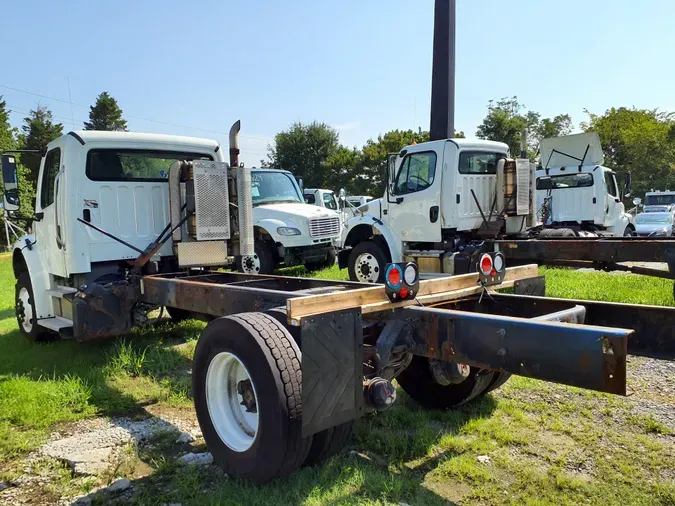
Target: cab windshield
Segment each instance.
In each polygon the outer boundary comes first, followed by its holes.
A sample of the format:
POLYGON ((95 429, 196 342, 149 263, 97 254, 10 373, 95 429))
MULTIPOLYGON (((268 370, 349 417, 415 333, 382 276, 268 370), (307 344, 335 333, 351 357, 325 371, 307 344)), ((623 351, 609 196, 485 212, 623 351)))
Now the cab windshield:
POLYGON ((657 205, 670 205, 675 204, 675 194, 670 195, 649 195, 645 197, 644 205, 648 206, 657 205))
POLYGON ((305 203, 296 184, 291 175, 285 173, 270 171, 253 171, 251 175, 252 183, 252 201, 253 205, 280 203, 305 203))

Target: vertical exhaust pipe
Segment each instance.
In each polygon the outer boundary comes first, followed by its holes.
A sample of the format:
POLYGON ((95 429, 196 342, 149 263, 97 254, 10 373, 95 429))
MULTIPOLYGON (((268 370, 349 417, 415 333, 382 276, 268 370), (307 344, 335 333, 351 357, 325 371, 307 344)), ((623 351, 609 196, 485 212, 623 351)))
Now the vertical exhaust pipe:
POLYGON ((252 257, 254 254, 254 232, 252 210, 252 195, 251 168, 240 166, 239 132, 241 127, 241 123, 238 119, 232 126, 229 133, 229 143, 230 165, 236 172, 237 188, 237 201, 239 233, 239 255, 242 257, 252 257))
POLYGON ((241 126, 240 120, 237 120, 232 126, 229 133, 229 144, 230 166, 234 168, 239 167, 239 157, 240 153, 239 144, 239 133, 241 126))

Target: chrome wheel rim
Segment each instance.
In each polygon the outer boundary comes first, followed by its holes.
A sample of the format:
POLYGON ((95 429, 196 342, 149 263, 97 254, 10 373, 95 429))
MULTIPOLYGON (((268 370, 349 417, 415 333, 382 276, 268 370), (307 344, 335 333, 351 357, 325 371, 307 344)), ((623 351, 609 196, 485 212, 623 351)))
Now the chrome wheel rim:
POLYGON ((30 299, 30 294, 26 287, 21 287, 18 297, 17 304, 17 313, 22 327, 26 333, 30 333, 32 331, 33 323, 33 311, 30 299))
POLYGON ((214 356, 209 365, 206 376, 206 402, 211 421, 218 435, 224 444, 234 451, 243 452, 249 449, 253 444, 258 433, 259 417, 256 391, 251 376, 241 360, 234 354, 227 352, 222 352, 214 356))
POLYGON ((380 267, 376 258, 370 253, 363 253, 357 256, 355 264, 355 273, 358 281, 365 282, 370 282, 372 283, 377 282, 380 274, 380 267))

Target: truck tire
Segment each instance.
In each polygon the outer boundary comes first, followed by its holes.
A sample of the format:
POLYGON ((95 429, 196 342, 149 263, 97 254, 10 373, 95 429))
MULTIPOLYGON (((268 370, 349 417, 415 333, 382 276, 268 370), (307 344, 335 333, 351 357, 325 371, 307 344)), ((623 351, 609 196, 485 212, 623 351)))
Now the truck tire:
POLYGON ((353 437, 357 423, 353 420, 315 434, 308 454, 303 465, 309 467, 316 465, 338 453, 353 437))
POLYGON ((366 241, 358 244, 353 248, 349 256, 348 265, 349 276, 351 281, 378 283, 384 282, 384 271, 387 262, 383 250, 373 241, 366 241))
POLYGON ((409 366, 396 378, 398 383, 409 396, 423 407, 428 409, 443 410, 459 406, 486 392, 494 376, 494 371, 486 370, 480 370, 471 366, 469 376, 459 384, 441 385, 435 381, 430 370, 428 359, 420 356, 414 356, 409 366))
POLYGON ((239 272, 251 274, 271 274, 276 267, 273 253, 268 244, 262 241, 255 241, 254 246, 254 258, 248 260, 252 263, 244 268, 241 258, 237 258, 237 269, 239 272))
POLYGON ((632 235, 635 230, 632 225, 628 225, 625 230, 623 234, 624 237, 631 237, 632 235))
POLYGON ((506 383, 511 376, 511 373, 503 372, 499 371, 495 371, 493 378, 484 393, 486 394, 499 388, 506 383))
POLYGON ((58 336, 37 324, 36 310, 34 302, 32 285, 29 273, 27 271, 19 272, 15 287, 15 311, 19 330, 22 336, 31 341, 36 342, 44 342, 53 340, 58 336))
MULTIPOLYGON (((355 420, 353 420, 315 434, 312 438, 312 442, 307 456, 302 466, 310 467, 323 461, 338 453, 353 436, 356 424, 355 420)), ((266 314, 278 321, 291 335, 300 348, 300 328, 287 325, 286 310, 282 307, 267 310, 266 314)))
POLYGON ((195 351, 193 365, 193 396, 198 421, 208 447, 218 465, 229 475, 246 479, 256 483, 265 483, 275 478, 287 475, 302 465, 308 455, 312 438, 302 438, 301 353, 293 339, 280 323, 268 315, 261 313, 244 313, 216 319, 209 323, 200 337, 195 351))

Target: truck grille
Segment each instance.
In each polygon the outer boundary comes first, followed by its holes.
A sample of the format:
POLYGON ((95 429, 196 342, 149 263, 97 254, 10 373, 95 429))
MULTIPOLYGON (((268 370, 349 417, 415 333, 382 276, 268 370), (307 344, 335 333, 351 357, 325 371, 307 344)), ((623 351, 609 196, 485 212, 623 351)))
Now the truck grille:
POLYGON ((340 230, 339 217, 332 217, 326 218, 309 219, 309 226, 311 237, 321 237, 338 235, 340 230))

